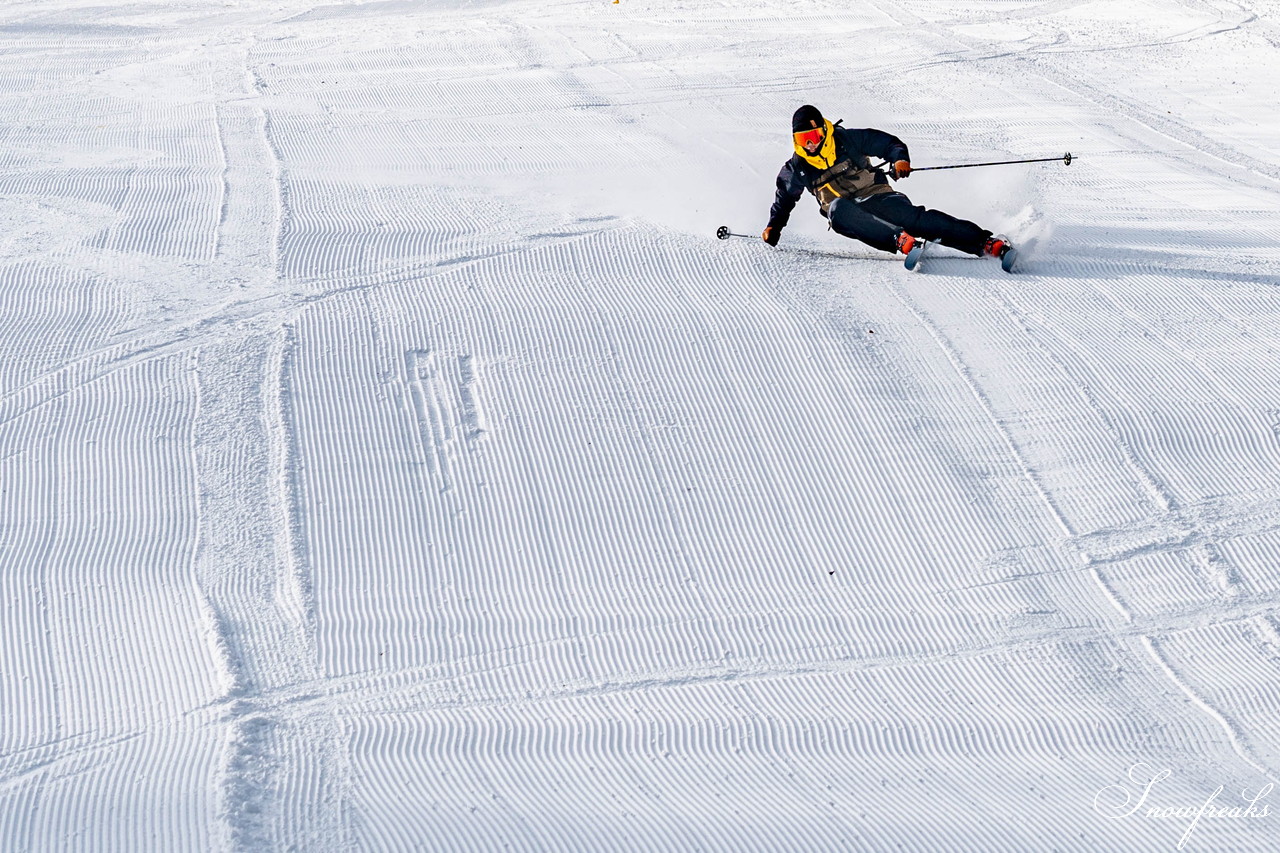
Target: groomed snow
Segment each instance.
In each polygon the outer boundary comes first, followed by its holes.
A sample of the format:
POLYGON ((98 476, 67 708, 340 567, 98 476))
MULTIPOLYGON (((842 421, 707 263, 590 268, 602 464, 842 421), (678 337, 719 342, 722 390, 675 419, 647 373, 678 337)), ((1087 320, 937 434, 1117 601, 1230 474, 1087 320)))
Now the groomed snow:
POLYGON ((345 3, 9 0, 0 20, 0 850, 466 850, 1265 851, 1279 840, 1280 653, 1280 6, 1261 0, 1147 0, 1143 3, 883 0, 387 0, 345 3), (1021 275, 938 249, 922 274, 830 232, 806 197, 776 251, 755 240, 714 240, 717 225, 755 235, 764 225, 794 108, 809 101, 850 126, 879 126, 907 140, 916 166, 1076 154, 1077 163, 919 173, 899 187, 916 199, 1009 233, 1026 248, 1021 275), (1224 815, 1190 817, 1216 790, 1224 815))

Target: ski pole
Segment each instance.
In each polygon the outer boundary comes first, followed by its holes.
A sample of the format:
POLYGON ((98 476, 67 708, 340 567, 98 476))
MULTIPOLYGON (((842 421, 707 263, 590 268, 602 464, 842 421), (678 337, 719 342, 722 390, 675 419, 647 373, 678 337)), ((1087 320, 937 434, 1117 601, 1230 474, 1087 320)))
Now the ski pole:
POLYGON ((1077 158, 1068 152, 1061 157, 1029 159, 966 164, 911 168, 911 173, 923 171, 955 169, 1027 163, 1048 162, 1062 162, 1068 166, 1077 158))
POLYGON ((726 240, 731 237, 750 238, 755 239, 756 235, 741 234, 730 231, 729 227, 722 225, 716 230, 716 237, 722 240, 726 240))

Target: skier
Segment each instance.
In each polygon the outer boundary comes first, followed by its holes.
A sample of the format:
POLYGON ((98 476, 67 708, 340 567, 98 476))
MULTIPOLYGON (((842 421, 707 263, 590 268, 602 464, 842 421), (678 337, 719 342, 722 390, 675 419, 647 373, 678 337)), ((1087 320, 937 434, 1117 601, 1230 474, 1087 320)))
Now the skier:
POLYGON ((907 145, 892 135, 872 128, 852 129, 832 124, 812 105, 803 105, 792 115, 794 154, 781 168, 776 182, 777 192, 761 239, 775 247, 794 207, 806 189, 814 194, 833 231, 883 250, 907 254, 922 241, 936 242, 969 254, 1003 259, 1013 251, 1009 241, 969 221, 911 204, 909 197, 892 189, 887 178, 902 179, 912 173, 907 145), (879 167, 871 167, 870 156, 886 160, 888 175, 879 167))

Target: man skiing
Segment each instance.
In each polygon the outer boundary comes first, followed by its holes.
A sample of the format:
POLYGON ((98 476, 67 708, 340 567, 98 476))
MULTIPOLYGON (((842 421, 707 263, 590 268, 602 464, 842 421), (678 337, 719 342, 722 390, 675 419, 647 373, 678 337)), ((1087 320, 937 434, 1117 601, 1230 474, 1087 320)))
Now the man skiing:
POLYGON ((912 173, 907 145, 892 135, 872 128, 851 129, 832 124, 812 105, 803 105, 792 116, 794 154, 781 168, 776 183, 776 195, 762 239, 775 247, 793 209, 805 190, 813 193, 834 231, 882 250, 907 254, 924 244, 920 241, 937 242, 968 254, 1012 260, 1012 244, 972 222, 912 204, 909 198, 891 187, 888 178, 901 179, 912 173), (885 159, 889 174, 870 164, 870 157, 885 159))

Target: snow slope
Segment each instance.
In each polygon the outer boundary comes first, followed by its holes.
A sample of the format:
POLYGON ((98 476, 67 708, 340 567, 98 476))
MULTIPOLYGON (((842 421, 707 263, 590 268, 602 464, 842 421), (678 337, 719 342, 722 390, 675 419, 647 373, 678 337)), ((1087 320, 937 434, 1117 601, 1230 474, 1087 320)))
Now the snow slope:
POLYGON ((1280 777, 1280 161, 1279 5, 1266 1, 750 0, 244 2, 13 0, 0 9, 0 848, 7 850, 1073 850, 1275 850, 1280 794, 1258 800, 1259 817, 1154 817, 1147 807, 1240 806, 1280 777), (918 174, 901 187, 916 199, 1011 233, 1028 248, 1023 275, 938 250, 923 275, 831 233, 806 198, 778 247, 711 237, 720 223, 754 234, 763 226, 796 105, 903 136, 917 166, 1075 153, 1077 163, 918 174))

